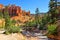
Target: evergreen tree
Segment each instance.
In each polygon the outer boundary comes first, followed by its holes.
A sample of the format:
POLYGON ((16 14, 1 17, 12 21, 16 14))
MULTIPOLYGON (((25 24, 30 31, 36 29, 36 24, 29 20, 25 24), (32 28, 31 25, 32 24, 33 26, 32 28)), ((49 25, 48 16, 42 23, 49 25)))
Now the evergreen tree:
POLYGON ((50 0, 49 7, 50 7, 49 11, 51 14, 52 20, 55 15, 54 11, 55 13, 55 4, 54 0, 50 0))
POLYGON ((35 12, 36 14, 36 19, 39 15, 39 9, 37 7, 35 12))
POLYGON ((37 14, 35 15, 36 25, 39 24, 39 17, 40 13, 39 15, 39 9, 37 7, 35 13, 37 14))
POLYGON ((56 13, 57 8, 57 4, 56 0, 50 0, 49 6, 50 10, 49 8, 49 14, 51 15, 49 15, 51 18, 53 24, 54 22, 57 17, 56 14, 57 16, 57 11, 56 13))

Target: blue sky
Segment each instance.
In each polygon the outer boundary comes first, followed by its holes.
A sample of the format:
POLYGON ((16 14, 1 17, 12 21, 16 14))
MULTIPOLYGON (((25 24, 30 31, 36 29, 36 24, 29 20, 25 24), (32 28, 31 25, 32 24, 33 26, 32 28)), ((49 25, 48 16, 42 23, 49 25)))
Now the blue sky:
POLYGON ((49 0, 0 0, 0 4, 6 5, 10 4, 14 4, 21 7, 23 10, 29 11, 29 9, 31 13, 35 13, 36 8, 39 8, 40 12, 47 12, 48 10, 48 8, 49 0))

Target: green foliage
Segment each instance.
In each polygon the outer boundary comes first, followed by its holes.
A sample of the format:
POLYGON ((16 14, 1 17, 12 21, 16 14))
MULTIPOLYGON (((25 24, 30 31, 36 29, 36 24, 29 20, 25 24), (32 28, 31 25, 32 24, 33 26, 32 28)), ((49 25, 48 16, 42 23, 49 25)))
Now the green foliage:
POLYGON ((10 33, 15 33, 20 32, 20 28, 15 26, 12 26, 8 27, 7 31, 10 33))
POLYGON ((13 25, 10 26, 9 25, 5 32, 5 34, 16 33, 20 32, 20 27, 17 27, 13 25))
POLYGON ((59 12, 58 8, 57 10, 56 8, 55 13, 58 14, 59 12))
POLYGON ((39 15, 40 11, 39 13, 39 8, 36 8, 35 14, 36 12, 35 17, 36 24, 38 24, 39 20, 39 15))
POLYGON ((2 10, 0 8, 0 19, 3 18, 2 10))
POLYGON ((42 19, 38 18, 37 19, 33 21, 27 22, 25 26, 28 27, 37 27, 37 29, 39 25, 39 29, 42 30, 43 30, 43 29, 47 23, 47 17, 45 15, 42 19))
POLYGON ((20 27, 18 25, 18 27, 14 25, 15 23, 15 21, 13 20, 9 20, 11 21, 7 22, 9 25, 6 24, 5 28, 6 30, 6 35, 9 31, 9 33, 15 33, 20 32, 20 27), (14 21, 14 22, 13 23, 13 21, 14 21))
POLYGON ((4 33, 8 34, 11 33, 20 32, 20 28, 15 26, 16 21, 15 20, 11 20, 9 15, 8 12, 7 7, 4 13, 4 16, 3 16, 5 19, 5 28, 6 32, 4 33))
POLYGON ((52 25, 48 25, 48 34, 55 34, 56 32, 56 27, 58 27, 54 24, 50 24, 52 25))
POLYGON ((26 26, 32 27, 36 27, 34 26, 38 27, 37 26, 40 22, 39 15, 40 11, 39 13, 39 8, 36 8, 35 15, 35 20, 30 22, 28 22, 27 21, 26 26))
POLYGON ((35 11, 38 16, 39 13, 39 8, 36 8, 36 11, 35 11))
POLYGON ((46 29, 46 26, 44 26, 48 23, 47 16, 45 14, 43 18, 42 16, 42 20, 41 18, 39 23, 40 25, 39 29, 41 30, 46 29))
POLYGON ((50 0, 49 7, 49 13, 51 14, 50 18, 51 16, 50 20, 51 18, 53 24, 55 17, 57 20, 58 15, 56 15, 60 12, 59 11, 57 8, 57 4, 56 0, 50 0))
POLYGON ((25 26, 30 27, 34 27, 36 25, 36 21, 29 21, 31 22, 27 22, 25 26))
POLYGON ((54 0, 50 0, 49 6, 50 8, 55 7, 55 3, 54 0))
POLYGON ((4 34, 9 35, 7 34, 11 34, 7 31, 5 31, 4 34))

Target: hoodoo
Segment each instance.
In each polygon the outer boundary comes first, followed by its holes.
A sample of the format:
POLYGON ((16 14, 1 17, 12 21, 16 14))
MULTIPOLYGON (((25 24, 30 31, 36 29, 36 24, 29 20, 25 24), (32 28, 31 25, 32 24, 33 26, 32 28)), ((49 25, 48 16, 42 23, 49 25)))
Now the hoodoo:
MULTIPOLYGON (((7 5, 7 10, 9 14, 9 15, 11 18, 12 19, 19 20, 23 22, 28 21, 30 17, 30 11, 26 12, 25 10, 22 10, 20 6, 13 5, 9 5, 8 7, 7 5)), ((3 14, 6 8, 6 7, 1 4, 0 3, 0 8, 2 11, 3 14)))

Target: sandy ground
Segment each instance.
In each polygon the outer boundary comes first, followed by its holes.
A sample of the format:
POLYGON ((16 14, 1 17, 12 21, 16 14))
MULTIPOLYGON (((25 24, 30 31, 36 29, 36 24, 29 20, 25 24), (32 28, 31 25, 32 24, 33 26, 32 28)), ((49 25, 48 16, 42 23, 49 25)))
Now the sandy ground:
POLYGON ((21 35, 23 34, 17 33, 13 33, 15 34, 4 35, 6 34, 0 34, 0 40, 39 40, 35 37, 28 37, 21 35))

